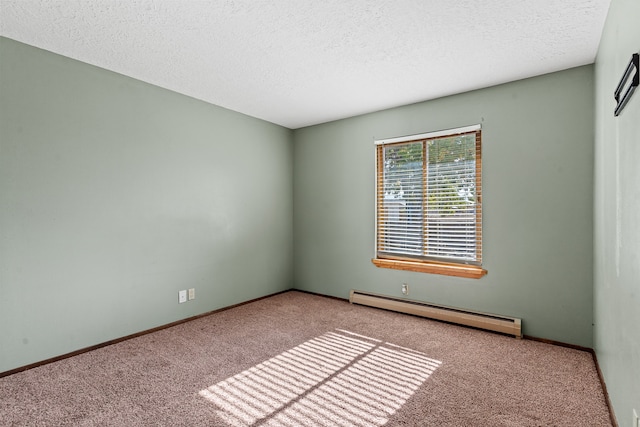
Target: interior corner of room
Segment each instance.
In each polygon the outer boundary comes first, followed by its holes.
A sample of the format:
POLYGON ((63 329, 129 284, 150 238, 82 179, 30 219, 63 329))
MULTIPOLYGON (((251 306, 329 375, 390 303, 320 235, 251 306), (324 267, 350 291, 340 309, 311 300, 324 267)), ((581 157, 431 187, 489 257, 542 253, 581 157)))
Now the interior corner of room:
POLYGON ((524 335, 594 350, 619 425, 626 426, 633 408, 640 409, 640 280, 640 232, 638 186, 640 179, 640 96, 636 93, 619 116, 614 116, 614 91, 632 53, 640 51, 640 7, 636 1, 612 0, 595 63, 437 99, 291 130, 0 36, 0 373, 222 308, 292 289, 347 299, 351 289, 402 297, 402 284, 410 284, 410 299, 521 318, 524 335), (489 273, 478 280, 377 268, 370 262, 373 253, 375 170, 373 138, 397 136, 481 122, 483 137, 483 267, 489 273), (195 289, 194 293, 178 304, 178 291, 195 289))

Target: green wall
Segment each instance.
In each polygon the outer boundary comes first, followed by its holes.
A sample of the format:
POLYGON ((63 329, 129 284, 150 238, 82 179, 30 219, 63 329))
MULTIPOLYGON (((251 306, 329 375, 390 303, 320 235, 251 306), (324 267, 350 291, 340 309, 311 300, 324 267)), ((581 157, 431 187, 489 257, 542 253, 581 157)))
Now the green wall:
POLYGON ((0 37, 0 372, 222 307, 291 288, 292 269, 292 131, 73 60, 0 37), (196 288, 196 299, 184 304, 177 304, 178 289, 196 288))
POLYGON ((633 53, 640 53, 640 3, 636 0, 612 0, 602 37, 595 65, 596 109, 595 156, 595 203, 594 220, 595 224, 594 289, 595 311, 594 345, 620 427, 632 426, 633 408, 640 414, 640 123, 640 94, 638 90, 618 118, 613 115, 615 104, 613 93, 633 53))
POLYGON ((522 317, 524 334, 588 347, 592 347, 593 176, 593 66, 589 65, 486 89, 297 130, 294 135, 294 286, 300 289, 346 298, 351 288, 399 296, 402 282, 410 285, 410 298, 469 309, 522 317), (374 252, 374 186, 375 166, 374 139, 406 135, 476 124, 483 124, 483 261, 489 275, 477 280, 376 268, 371 262, 374 252))

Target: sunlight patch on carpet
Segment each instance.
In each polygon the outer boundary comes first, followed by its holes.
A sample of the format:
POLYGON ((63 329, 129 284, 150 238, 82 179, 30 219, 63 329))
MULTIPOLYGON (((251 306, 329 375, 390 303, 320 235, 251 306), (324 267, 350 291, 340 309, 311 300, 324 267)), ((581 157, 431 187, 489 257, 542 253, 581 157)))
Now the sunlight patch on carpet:
POLYGON ((337 329, 312 339, 199 392, 200 395, 216 405, 218 416, 230 425, 239 427, 256 426, 354 426, 369 427, 382 426, 402 406, 442 363, 419 352, 341 329, 337 329))

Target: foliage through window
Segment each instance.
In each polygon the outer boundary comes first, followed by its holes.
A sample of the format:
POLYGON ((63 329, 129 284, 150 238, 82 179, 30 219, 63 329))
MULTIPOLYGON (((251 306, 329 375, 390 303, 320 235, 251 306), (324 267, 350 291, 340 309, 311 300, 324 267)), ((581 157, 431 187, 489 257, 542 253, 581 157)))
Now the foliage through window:
POLYGON ((481 134, 480 125, 463 128, 388 140, 377 141, 377 258, 426 262, 454 263, 480 266, 482 261, 481 157, 481 134))

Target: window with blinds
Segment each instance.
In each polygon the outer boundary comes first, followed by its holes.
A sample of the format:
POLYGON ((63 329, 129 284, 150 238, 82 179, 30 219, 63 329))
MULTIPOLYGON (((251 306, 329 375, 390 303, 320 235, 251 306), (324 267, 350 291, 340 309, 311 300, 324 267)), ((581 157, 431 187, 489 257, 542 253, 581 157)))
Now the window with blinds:
POLYGON ((482 262, 481 156, 481 128, 477 125, 468 127, 413 136, 376 141, 377 157, 377 212, 376 258, 381 259, 391 259, 424 262, 452 263, 479 266, 482 262))

